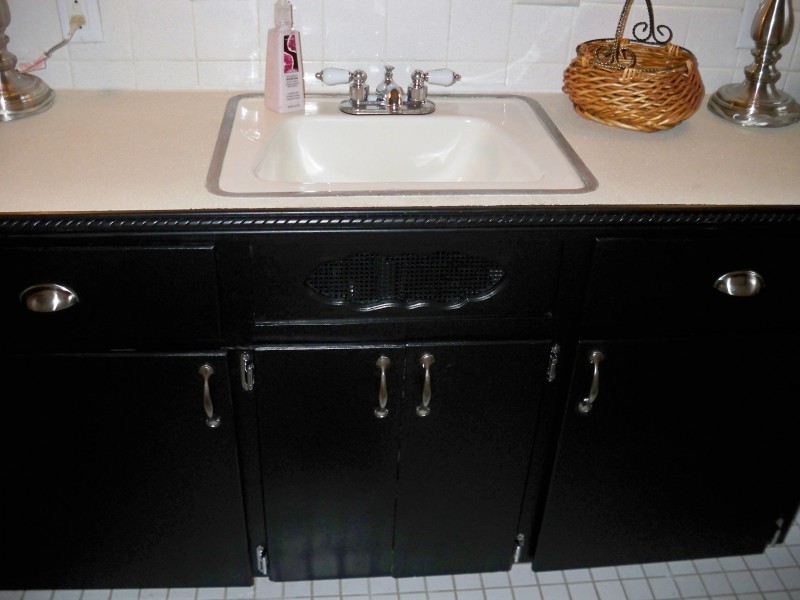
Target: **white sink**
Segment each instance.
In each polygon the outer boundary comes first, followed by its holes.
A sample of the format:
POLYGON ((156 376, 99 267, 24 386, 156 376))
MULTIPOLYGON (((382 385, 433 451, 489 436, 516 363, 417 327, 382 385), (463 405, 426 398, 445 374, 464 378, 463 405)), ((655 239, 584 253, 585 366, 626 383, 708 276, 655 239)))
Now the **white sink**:
POLYGON ((304 113, 277 114, 264 108, 262 95, 248 94, 233 97, 228 103, 207 180, 208 190, 223 196, 434 194, 539 193, 579 193, 597 188, 595 179, 536 102, 520 96, 446 96, 435 99, 436 112, 426 115, 347 115, 338 110, 341 96, 308 97, 304 113))

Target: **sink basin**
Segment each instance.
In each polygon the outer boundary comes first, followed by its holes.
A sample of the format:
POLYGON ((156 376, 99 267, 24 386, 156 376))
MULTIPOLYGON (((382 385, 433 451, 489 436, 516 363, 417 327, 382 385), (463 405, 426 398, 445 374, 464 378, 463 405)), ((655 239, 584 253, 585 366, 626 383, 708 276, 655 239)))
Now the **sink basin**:
POLYGON ((579 193, 597 188, 595 179, 537 102, 521 96, 446 96, 435 99, 436 112, 426 115, 347 115, 338 110, 341 96, 308 96, 304 113, 277 114, 264 108, 261 94, 242 94, 229 100, 207 178, 207 187, 213 193, 224 196, 439 194, 535 193, 579 193))

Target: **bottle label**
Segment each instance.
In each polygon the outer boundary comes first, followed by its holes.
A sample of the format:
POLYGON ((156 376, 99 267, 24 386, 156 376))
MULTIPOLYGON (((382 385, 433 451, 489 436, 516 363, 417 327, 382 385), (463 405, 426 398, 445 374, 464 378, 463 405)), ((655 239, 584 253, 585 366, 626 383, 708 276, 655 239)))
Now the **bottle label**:
POLYGON ((295 73, 300 71, 300 59, 298 53, 296 35, 292 33, 284 36, 283 46, 284 56, 284 73, 295 73))

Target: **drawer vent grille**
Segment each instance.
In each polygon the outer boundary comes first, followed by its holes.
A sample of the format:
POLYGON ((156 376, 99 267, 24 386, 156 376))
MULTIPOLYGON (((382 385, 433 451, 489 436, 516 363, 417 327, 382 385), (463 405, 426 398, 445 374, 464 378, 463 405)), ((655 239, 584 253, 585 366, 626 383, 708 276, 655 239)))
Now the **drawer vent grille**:
POLYGON ((458 308, 468 303, 487 299, 495 294, 505 275, 504 269, 499 265, 487 259, 456 252, 438 252, 430 254, 416 254, 410 253, 388 256, 370 253, 355 254, 341 259, 320 264, 306 280, 307 285, 328 302, 339 305, 350 305, 364 311, 395 307, 412 309, 427 306, 437 306, 448 310, 458 308))

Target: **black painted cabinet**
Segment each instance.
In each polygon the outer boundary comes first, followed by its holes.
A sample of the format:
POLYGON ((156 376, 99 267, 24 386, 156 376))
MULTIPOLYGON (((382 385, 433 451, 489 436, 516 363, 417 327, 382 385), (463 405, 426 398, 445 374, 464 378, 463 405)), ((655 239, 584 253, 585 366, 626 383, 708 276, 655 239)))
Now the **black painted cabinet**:
POLYGON ((264 347, 256 351, 256 377, 270 579, 281 580, 387 575, 393 576, 507 570, 510 566, 519 529, 520 510, 539 402, 545 392, 549 343, 495 343, 264 347))
POLYGON ((693 338, 580 342, 552 479, 533 564, 537 570, 573 568, 761 553, 769 542, 790 525, 797 504, 796 451, 794 433, 800 412, 796 404, 785 400, 796 395, 793 373, 800 358, 800 351, 793 341, 755 337, 737 337, 722 339, 693 338), (595 374, 598 394, 587 411, 595 374), (596 370, 590 358, 595 352, 603 353, 596 370))
POLYGON ((222 352, 191 354, 120 353, 4 355, 2 360, 10 388, 4 408, 5 433, 0 438, 4 491, 0 496, 4 558, 0 587, 8 589, 185 587, 251 584, 241 485, 226 357, 222 352), (213 416, 220 419, 218 427, 209 427, 204 404, 206 395, 213 405, 213 416), (207 378, 199 371, 205 366, 214 370, 207 378))
POLYGON ((717 234, 700 236, 614 237, 596 239, 579 331, 584 334, 578 343, 550 482, 533 558, 534 570, 560 569, 759 553, 787 532, 800 501, 800 484, 796 476, 796 426, 800 419, 793 375, 798 363, 796 298, 800 289, 793 265, 797 238, 782 236, 750 236, 717 234))
POLYGON ((515 555, 530 558, 536 571, 759 552, 786 532, 800 500, 792 445, 800 404, 795 400, 800 284, 794 265, 797 214, 774 220, 726 212, 719 215, 544 210, 539 214, 449 211, 444 218, 394 213, 368 224, 364 217, 192 215, 153 220, 112 216, 7 220, 0 241, 0 323, 5 334, 4 364, 17 395, 5 403, 7 434, 0 438, 4 471, 1 589, 190 587, 251 585, 258 574, 280 581, 376 576, 398 577, 508 570, 515 555), (221 418, 219 427, 209 427, 207 410, 221 418))
POLYGON ((256 392, 270 577, 275 580, 329 578, 351 575, 386 575, 391 571, 392 516, 396 479, 398 416, 397 400, 401 391, 403 358, 402 348, 387 346, 375 347, 303 348, 298 346, 262 349, 255 352, 256 392), (379 420, 373 412, 379 405, 380 371, 375 364, 382 355, 391 361, 385 371, 389 416, 379 420))
POLYGON ((1 497, 3 564, 0 589, 122 588, 251 585, 252 577, 227 351, 223 347, 216 246, 211 239, 177 240, 163 236, 87 235, 23 236, 13 245, 4 237, 0 246, 0 319, 7 342, 2 359, 10 392, 5 412, 7 432, 1 437, 4 491, 1 497))

